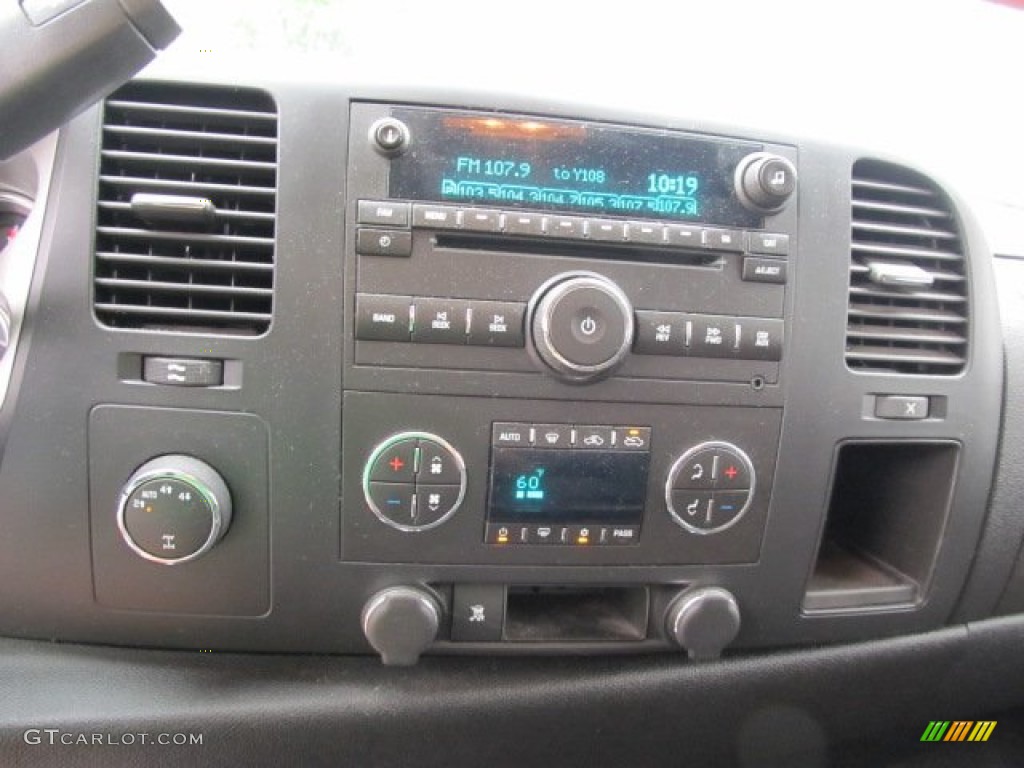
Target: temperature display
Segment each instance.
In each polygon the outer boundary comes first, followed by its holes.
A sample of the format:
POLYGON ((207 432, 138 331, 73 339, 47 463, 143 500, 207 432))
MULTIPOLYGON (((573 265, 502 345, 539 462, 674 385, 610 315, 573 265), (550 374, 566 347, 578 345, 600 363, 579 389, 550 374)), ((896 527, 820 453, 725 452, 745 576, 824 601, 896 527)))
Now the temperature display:
POLYGON ((667 131, 632 129, 581 122, 411 108, 394 108, 391 115, 407 124, 412 138, 408 152, 391 161, 389 194, 395 198, 555 210, 603 216, 648 219, 697 220, 743 227, 759 227, 760 218, 743 207, 733 192, 733 175, 739 160, 762 146, 746 142, 705 139, 667 131))
POLYGON ((548 523, 600 523, 634 525, 641 522, 647 484, 650 453, 637 451, 561 450, 499 447, 494 449, 492 461, 489 518, 491 522, 548 523))

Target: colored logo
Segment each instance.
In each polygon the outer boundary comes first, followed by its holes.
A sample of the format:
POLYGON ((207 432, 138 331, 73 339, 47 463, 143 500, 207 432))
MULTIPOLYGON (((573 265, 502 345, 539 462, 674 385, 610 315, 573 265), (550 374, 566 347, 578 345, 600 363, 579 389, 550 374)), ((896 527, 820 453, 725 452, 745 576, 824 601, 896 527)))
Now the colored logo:
POLYGON ((998 721, 930 721, 919 741, 926 742, 935 742, 939 741, 954 742, 970 741, 975 742, 983 742, 988 740, 998 721))

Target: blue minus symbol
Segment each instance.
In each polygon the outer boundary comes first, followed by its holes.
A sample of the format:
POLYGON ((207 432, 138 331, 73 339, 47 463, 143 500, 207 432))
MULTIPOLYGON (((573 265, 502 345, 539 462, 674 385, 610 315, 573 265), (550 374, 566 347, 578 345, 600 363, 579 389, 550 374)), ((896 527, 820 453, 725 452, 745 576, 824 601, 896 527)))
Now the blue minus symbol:
POLYGON ((402 503, 400 498, 389 498, 386 502, 387 505, 394 506, 398 506, 402 503))
POLYGON ((731 505, 723 505, 719 508, 723 511, 732 511, 735 507, 736 506, 729 504, 731 505))

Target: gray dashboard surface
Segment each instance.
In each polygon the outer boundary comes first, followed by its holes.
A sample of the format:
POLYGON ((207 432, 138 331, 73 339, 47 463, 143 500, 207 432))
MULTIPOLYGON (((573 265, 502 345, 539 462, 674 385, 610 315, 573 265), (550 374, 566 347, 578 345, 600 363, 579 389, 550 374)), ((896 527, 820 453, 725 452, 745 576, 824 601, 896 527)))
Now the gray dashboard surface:
POLYGON ((694 665, 674 657, 525 659, 428 659, 411 669, 387 669, 371 658, 250 656, 114 649, 0 640, 0 677, 5 683, 0 709, 0 758, 6 764, 52 766, 190 764, 219 765, 290 765, 459 766, 585 766, 738 765, 742 766, 911 765, 1014 765, 1024 756, 1024 742, 1009 721, 998 724, 989 743, 953 745, 919 743, 930 719, 978 719, 1020 704, 1024 659, 1017 651, 1024 640, 1024 619, 1017 617, 960 626, 918 636, 694 665), (116 743, 140 733, 202 734, 201 746, 165 746, 116 743), (99 732, 116 745, 64 746, 59 741, 99 732), (59 730, 51 747, 45 729, 59 730), (939 750, 961 749, 953 758, 939 750))

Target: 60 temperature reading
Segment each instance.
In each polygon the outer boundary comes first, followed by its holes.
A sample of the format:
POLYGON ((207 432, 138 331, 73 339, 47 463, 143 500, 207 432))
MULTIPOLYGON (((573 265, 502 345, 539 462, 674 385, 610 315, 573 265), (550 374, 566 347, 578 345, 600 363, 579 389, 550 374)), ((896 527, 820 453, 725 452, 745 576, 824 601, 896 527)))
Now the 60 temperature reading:
POLYGON ((524 474, 517 477, 515 483, 515 498, 518 500, 528 500, 539 501, 543 500, 545 495, 542 485, 542 480, 545 470, 542 468, 538 468, 531 474, 524 474))

